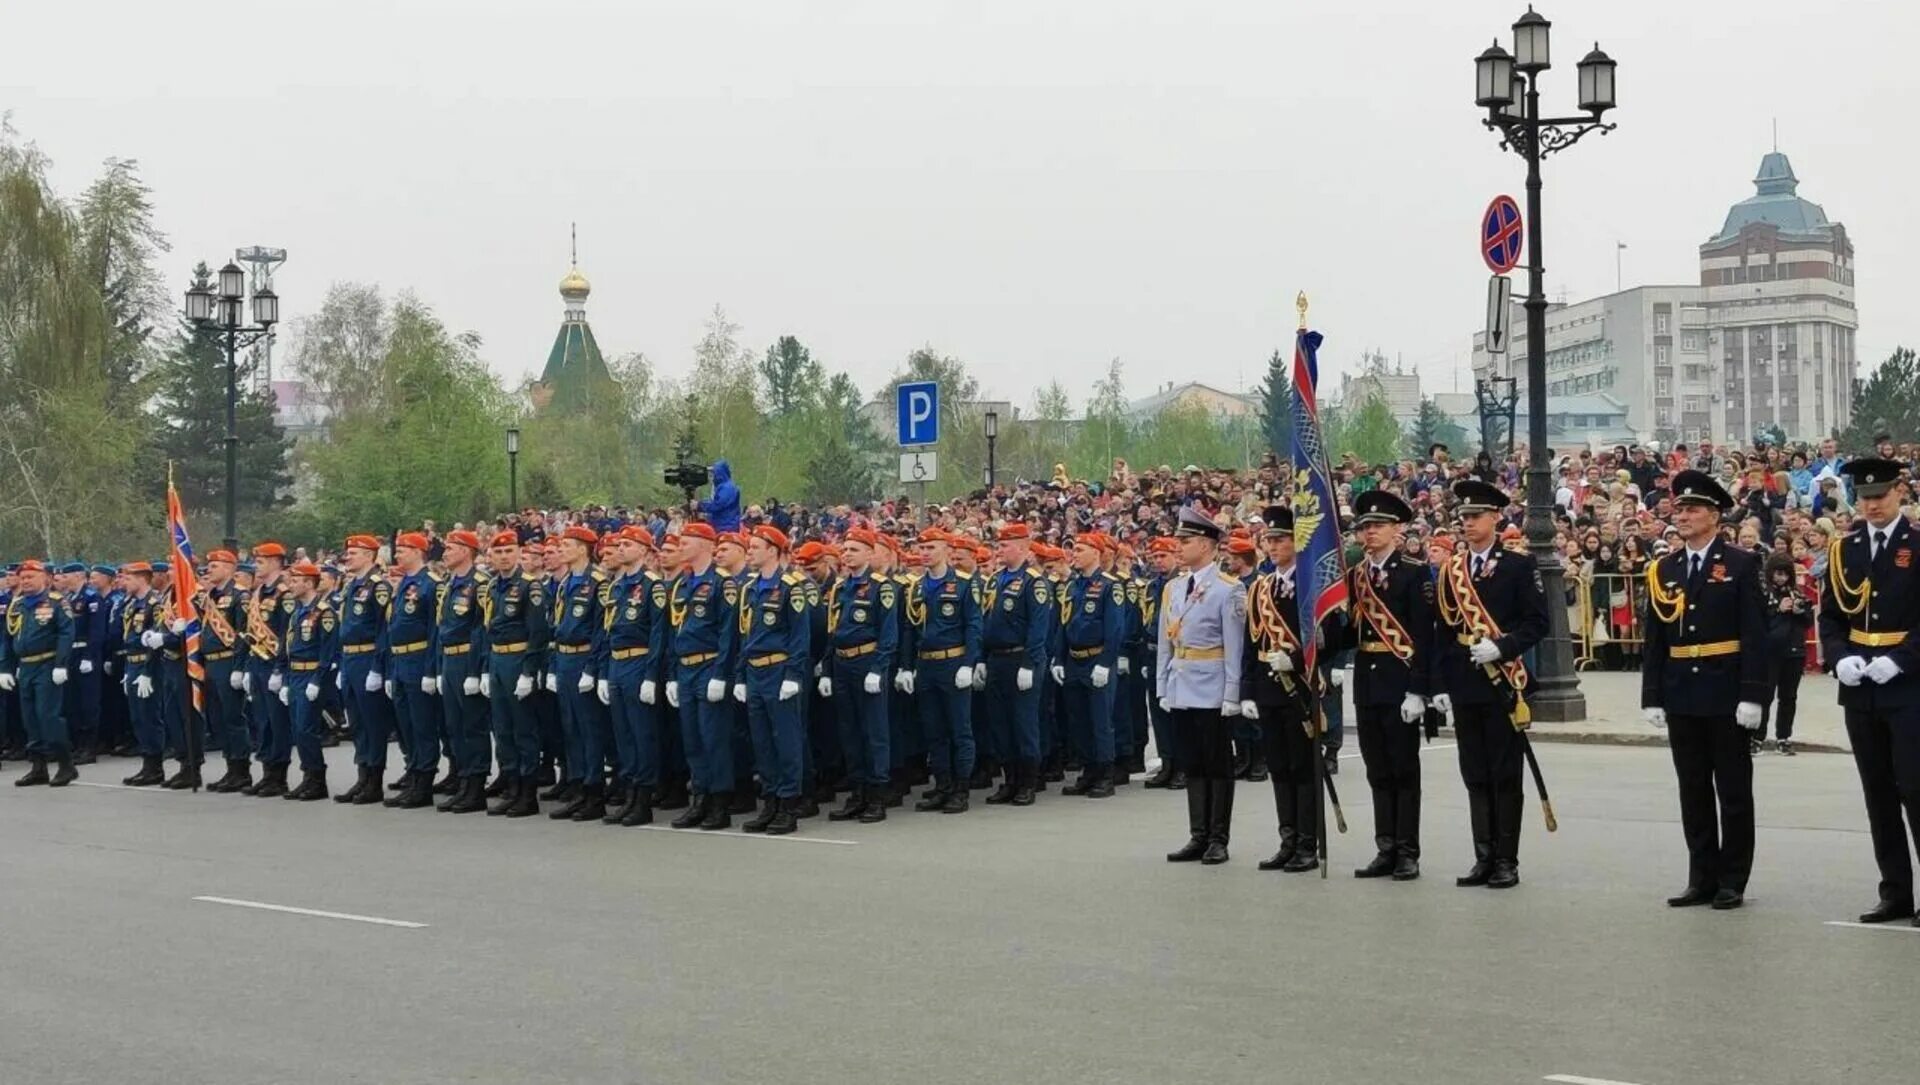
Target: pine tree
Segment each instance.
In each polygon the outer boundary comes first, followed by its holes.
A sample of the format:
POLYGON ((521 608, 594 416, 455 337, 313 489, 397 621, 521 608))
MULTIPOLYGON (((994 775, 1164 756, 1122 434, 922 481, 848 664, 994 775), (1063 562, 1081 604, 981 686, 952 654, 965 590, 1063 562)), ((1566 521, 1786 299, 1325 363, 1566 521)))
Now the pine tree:
POLYGON ((1920 431, 1920 361, 1912 348, 1899 347, 1858 386, 1854 396, 1850 424, 1836 436, 1841 450, 1848 455, 1864 454, 1873 447, 1873 438, 1881 433, 1893 434, 1896 440, 1907 440, 1920 431))
POLYGON ((1291 382, 1290 365, 1281 351, 1275 350, 1269 360, 1265 377, 1260 387, 1260 402, 1259 413, 1262 432, 1268 448, 1282 461, 1290 460, 1291 453, 1292 415, 1291 382))
POLYGON ((1431 397, 1423 397, 1420 402, 1417 416, 1409 429, 1407 441, 1408 455, 1417 461, 1424 461, 1430 448, 1436 443, 1445 445, 1456 455, 1463 453, 1468 440, 1466 431, 1439 407, 1431 397))

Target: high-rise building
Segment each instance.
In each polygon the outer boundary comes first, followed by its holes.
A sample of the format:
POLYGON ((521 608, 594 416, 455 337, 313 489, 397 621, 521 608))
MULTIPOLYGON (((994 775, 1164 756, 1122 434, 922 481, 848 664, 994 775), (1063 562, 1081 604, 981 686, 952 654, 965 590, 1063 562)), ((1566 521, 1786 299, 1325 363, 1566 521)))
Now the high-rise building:
MULTIPOLYGON (((1704 438, 1745 443, 1761 430, 1777 427, 1790 439, 1815 439, 1847 424, 1856 367, 1853 250, 1845 229, 1797 193, 1798 182, 1785 155, 1773 151, 1762 159, 1754 195, 1733 205, 1720 229, 1699 248, 1699 284, 1643 286, 1548 309, 1546 359, 1550 409, 1563 397, 1602 395, 1625 406, 1627 430, 1642 439, 1696 443, 1704 438)), ((1474 336, 1473 367, 1477 377, 1514 376, 1525 402, 1527 337, 1524 309, 1515 304, 1509 354, 1488 355, 1483 332, 1474 336)))

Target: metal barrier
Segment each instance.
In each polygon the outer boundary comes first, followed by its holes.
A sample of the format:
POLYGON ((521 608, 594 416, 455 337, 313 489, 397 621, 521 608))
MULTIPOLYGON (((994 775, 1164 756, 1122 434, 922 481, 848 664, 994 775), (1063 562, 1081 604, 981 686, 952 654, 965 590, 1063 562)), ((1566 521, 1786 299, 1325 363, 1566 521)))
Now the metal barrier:
MULTIPOLYGON (((1575 594, 1569 608, 1569 633, 1577 671, 1599 666, 1637 669, 1637 659, 1644 647, 1645 583, 1640 576, 1617 573, 1585 575, 1567 581, 1575 594)), ((1810 672, 1822 669, 1817 626, 1808 630, 1807 666, 1810 672)))

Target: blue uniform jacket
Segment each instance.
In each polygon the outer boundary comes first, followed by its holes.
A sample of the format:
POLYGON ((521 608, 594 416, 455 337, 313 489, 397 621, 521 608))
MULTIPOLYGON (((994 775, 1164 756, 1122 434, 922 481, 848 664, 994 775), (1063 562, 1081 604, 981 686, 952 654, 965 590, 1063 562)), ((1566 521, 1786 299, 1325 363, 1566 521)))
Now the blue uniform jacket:
POLYGON ((1054 586, 1037 567, 1001 570, 993 579, 985 592, 982 637, 984 649, 989 654, 1020 654, 1020 665, 1039 673, 1046 668, 1048 639, 1057 626, 1053 604, 1054 586))
POLYGON ((784 571, 772 577, 752 576, 739 593, 737 628, 741 643, 736 680, 752 684, 773 681, 805 682, 810 669, 808 652, 811 628, 807 577, 797 572, 784 571))
POLYGON ((829 604, 828 626, 833 650, 848 668, 864 673, 879 673, 885 678, 890 674, 899 637, 899 588, 891 579, 877 578, 869 572, 847 575, 838 584, 829 604), (866 645, 873 645, 871 650, 861 651, 866 645))
POLYGON ((402 577, 389 606, 386 636, 386 656, 390 661, 390 669, 382 672, 386 677, 413 683, 435 671, 431 660, 440 584, 424 565, 420 570, 402 577))
POLYGON ((1063 631, 1062 662, 1066 669, 1068 683, 1090 684, 1092 667, 1106 667, 1110 675, 1115 671, 1125 623, 1124 586, 1109 574, 1096 572, 1090 575, 1076 574, 1068 581, 1062 617, 1063 631))
POLYGON ((908 598, 908 617, 914 629, 916 652, 915 667, 920 661, 935 662, 927 656, 940 655, 948 657, 940 661, 970 667, 981 659, 981 625, 978 600, 972 575, 949 569, 946 575, 937 578, 927 572, 912 581, 908 598))

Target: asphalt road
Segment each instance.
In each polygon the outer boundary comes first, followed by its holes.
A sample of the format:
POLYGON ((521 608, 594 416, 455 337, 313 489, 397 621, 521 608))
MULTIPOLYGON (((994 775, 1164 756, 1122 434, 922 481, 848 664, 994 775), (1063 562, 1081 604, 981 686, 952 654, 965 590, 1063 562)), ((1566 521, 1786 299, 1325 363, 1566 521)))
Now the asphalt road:
MULTIPOLYGON (((1212 870, 1162 861, 1184 836, 1184 800, 1135 787, 1103 802, 1048 795, 1028 811, 981 807, 962 817, 897 812, 881 826, 806 824, 795 839, 652 831, 88 786, 0 792, 0 1081, 25 1083, 584 1082, 1542 1082, 1906 1082, 1915 1079, 1911 1000, 1920 988, 1920 930, 1837 927, 1873 901, 1874 872, 1850 758, 1836 755, 1761 759, 1759 857, 1744 911, 1667 910, 1686 873, 1666 750, 1543 746, 1562 828, 1549 838, 1530 802, 1517 891, 1455 889, 1469 856, 1464 799, 1449 749, 1428 752, 1425 879, 1411 884, 1354 881, 1370 816, 1357 760, 1340 776, 1352 832, 1333 841, 1333 878, 1256 872, 1273 845, 1270 791, 1241 784, 1232 863, 1212 870), (420 924, 400 926, 203 901, 204 896, 420 924)), ((88 782, 116 781, 129 769, 108 762, 82 770, 88 782)))

